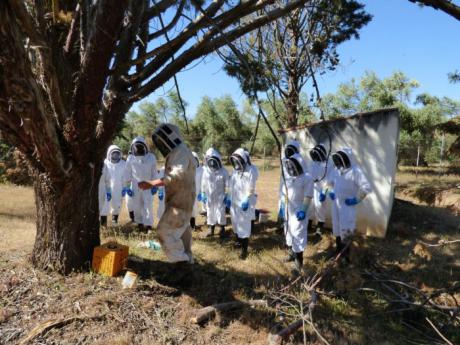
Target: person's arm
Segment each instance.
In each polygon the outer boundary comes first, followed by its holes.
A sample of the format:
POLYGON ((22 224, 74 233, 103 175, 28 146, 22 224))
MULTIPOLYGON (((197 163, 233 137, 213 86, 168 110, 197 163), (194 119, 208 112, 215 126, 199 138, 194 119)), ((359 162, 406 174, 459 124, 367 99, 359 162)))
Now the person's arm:
POLYGON ((165 186, 164 179, 162 178, 158 179, 156 179, 149 181, 142 181, 138 183, 138 187, 141 189, 146 190, 150 189, 154 187, 160 187, 165 186))

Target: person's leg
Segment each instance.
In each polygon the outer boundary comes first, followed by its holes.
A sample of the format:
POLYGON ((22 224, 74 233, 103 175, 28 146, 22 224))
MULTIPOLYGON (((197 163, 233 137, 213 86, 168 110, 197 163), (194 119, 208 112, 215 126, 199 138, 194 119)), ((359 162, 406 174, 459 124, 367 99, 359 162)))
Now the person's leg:
POLYGON ((114 224, 118 224, 118 220, 119 216, 118 214, 113 214, 112 217, 112 221, 114 224))
POLYGON ((195 217, 191 217, 190 220, 190 225, 193 231, 194 230, 196 229, 196 219, 195 217))
POLYGON ((103 226, 107 226, 107 216, 105 215, 101 215, 100 218, 100 225, 103 226))
POLYGON ((170 262, 179 262, 183 261, 190 262, 190 258, 186 251, 191 253, 191 237, 188 219, 180 219, 181 218, 189 217, 184 213, 175 214, 167 209, 166 210, 158 225, 158 234, 164 252, 170 262), (189 233, 183 234, 188 230, 189 233), (183 224, 178 226, 178 223, 183 224), (178 222, 179 219, 183 221, 178 222))
POLYGON ((190 227, 187 227, 183 234, 182 233, 181 239, 183 243, 184 249, 185 254, 187 254, 189 258, 189 262, 192 263, 193 263, 192 249, 191 250, 192 242, 192 231, 190 227))
POLYGON ((248 250, 249 238, 242 238, 240 239, 241 243, 241 251, 240 258, 241 260, 245 260, 247 258, 248 254, 248 250))
POLYGON ((303 269, 303 252, 297 252, 299 253, 295 253, 295 269, 299 272, 297 273, 301 273, 303 269))

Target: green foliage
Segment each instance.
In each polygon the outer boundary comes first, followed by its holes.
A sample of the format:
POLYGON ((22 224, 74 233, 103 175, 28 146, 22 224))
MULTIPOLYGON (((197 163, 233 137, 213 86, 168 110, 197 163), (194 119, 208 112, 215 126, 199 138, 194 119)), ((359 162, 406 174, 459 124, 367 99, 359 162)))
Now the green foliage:
POLYGON ((460 102, 445 97, 441 98, 425 93, 417 95, 413 101, 415 91, 419 86, 418 82, 409 78, 401 71, 397 71, 387 78, 381 79, 373 72, 366 72, 359 82, 353 79, 347 83, 341 84, 335 94, 324 95, 322 102, 323 111, 330 118, 345 116, 360 112, 373 110, 381 108, 395 107, 399 108, 401 119, 400 147, 399 158, 409 163, 415 163, 420 145, 421 160, 429 163, 438 162, 440 157, 440 134, 435 131, 435 126, 444 121, 449 117, 460 112, 460 102))

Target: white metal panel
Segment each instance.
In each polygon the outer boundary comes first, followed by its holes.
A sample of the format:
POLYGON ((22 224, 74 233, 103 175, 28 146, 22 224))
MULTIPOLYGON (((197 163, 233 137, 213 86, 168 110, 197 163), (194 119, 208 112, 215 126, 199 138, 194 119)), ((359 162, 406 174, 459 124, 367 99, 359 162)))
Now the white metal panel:
MULTIPOLYGON (((371 184, 373 191, 363 202, 358 205, 357 220, 358 231, 369 236, 385 237, 394 199, 394 187, 397 164, 397 155, 400 127, 400 118, 398 110, 393 108, 358 114, 351 116, 297 128, 284 132, 285 140, 296 139, 301 143, 301 153, 310 164, 309 150, 318 143, 323 143, 328 149, 331 142, 332 153, 344 146, 352 147, 357 161, 371 184)), ((330 226, 330 210, 327 221, 330 226)))

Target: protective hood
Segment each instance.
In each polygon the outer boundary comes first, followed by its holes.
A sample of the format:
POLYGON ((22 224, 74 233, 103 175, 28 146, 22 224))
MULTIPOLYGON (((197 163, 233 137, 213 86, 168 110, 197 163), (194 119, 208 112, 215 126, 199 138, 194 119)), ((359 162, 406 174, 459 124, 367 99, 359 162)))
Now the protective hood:
POLYGON ((327 151, 324 145, 322 144, 318 144, 311 150, 310 151, 310 156, 313 161, 318 162, 325 162, 327 159, 327 151))
POLYGON ((287 142, 287 143, 284 150, 284 154, 285 158, 288 158, 294 154, 299 153, 300 153, 300 145, 298 141, 294 140, 291 140, 287 142))
POLYGON ((288 158, 285 158, 283 162, 285 170, 290 176, 295 177, 299 176, 306 173, 307 172, 307 168, 306 164, 304 160, 300 154, 294 154, 288 158))
POLYGON ((108 148, 107 152, 106 159, 112 163, 118 163, 121 159, 121 149, 116 145, 112 145, 108 148), (118 156, 119 156, 118 160, 114 160, 112 156, 112 154, 116 154, 117 152, 119 153, 118 156))
POLYGON ((196 152, 192 152, 192 154, 196 161, 196 165, 197 163, 196 167, 198 167, 202 164, 200 164, 200 160, 199 156, 196 152))
POLYGON ((149 152, 148 147, 145 140, 143 136, 139 136, 135 138, 134 138, 131 144, 131 148, 130 149, 131 153, 135 156, 143 156, 147 154, 149 152))
POLYGON ((218 152, 212 147, 208 149, 205 153, 205 160, 208 157, 212 156, 214 152, 218 152))
POLYGON ((217 171, 218 170, 222 167, 222 163, 221 156, 219 152, 213 148, 211 148, 206 151, 206 163, 209 168, 213 171, 217 171))
POLYGON ((356 163, 353 151, 351 148, 347 147, 343 147, 335 153, 332 156, 333 161, 335 166, 339 169, 341 169, 345 170, 353 167, 357 164, 356 163))
POLYGON ((250 157, 250 154, 248 150, 244 148, 243 147, 244 153, 245 151, 247 161, 249 165, 252 165, 250 157))
POLYGON ((184 141, 184 140, 180 132, 178 127, 172 124, 167 123, 163 123, 157 127, 152 135, 152 139, 155 145, 165 158, 171 152, 177 147, 181 145, 184 141))
POLYGON ((242 148, 238 148, 240 149, 235 150, 233 154, 231 155, 230 159, 234 169, 238 171, 244 171, 246 167, 249 163, 248 159, 249 159, 248 153, 242 148))

